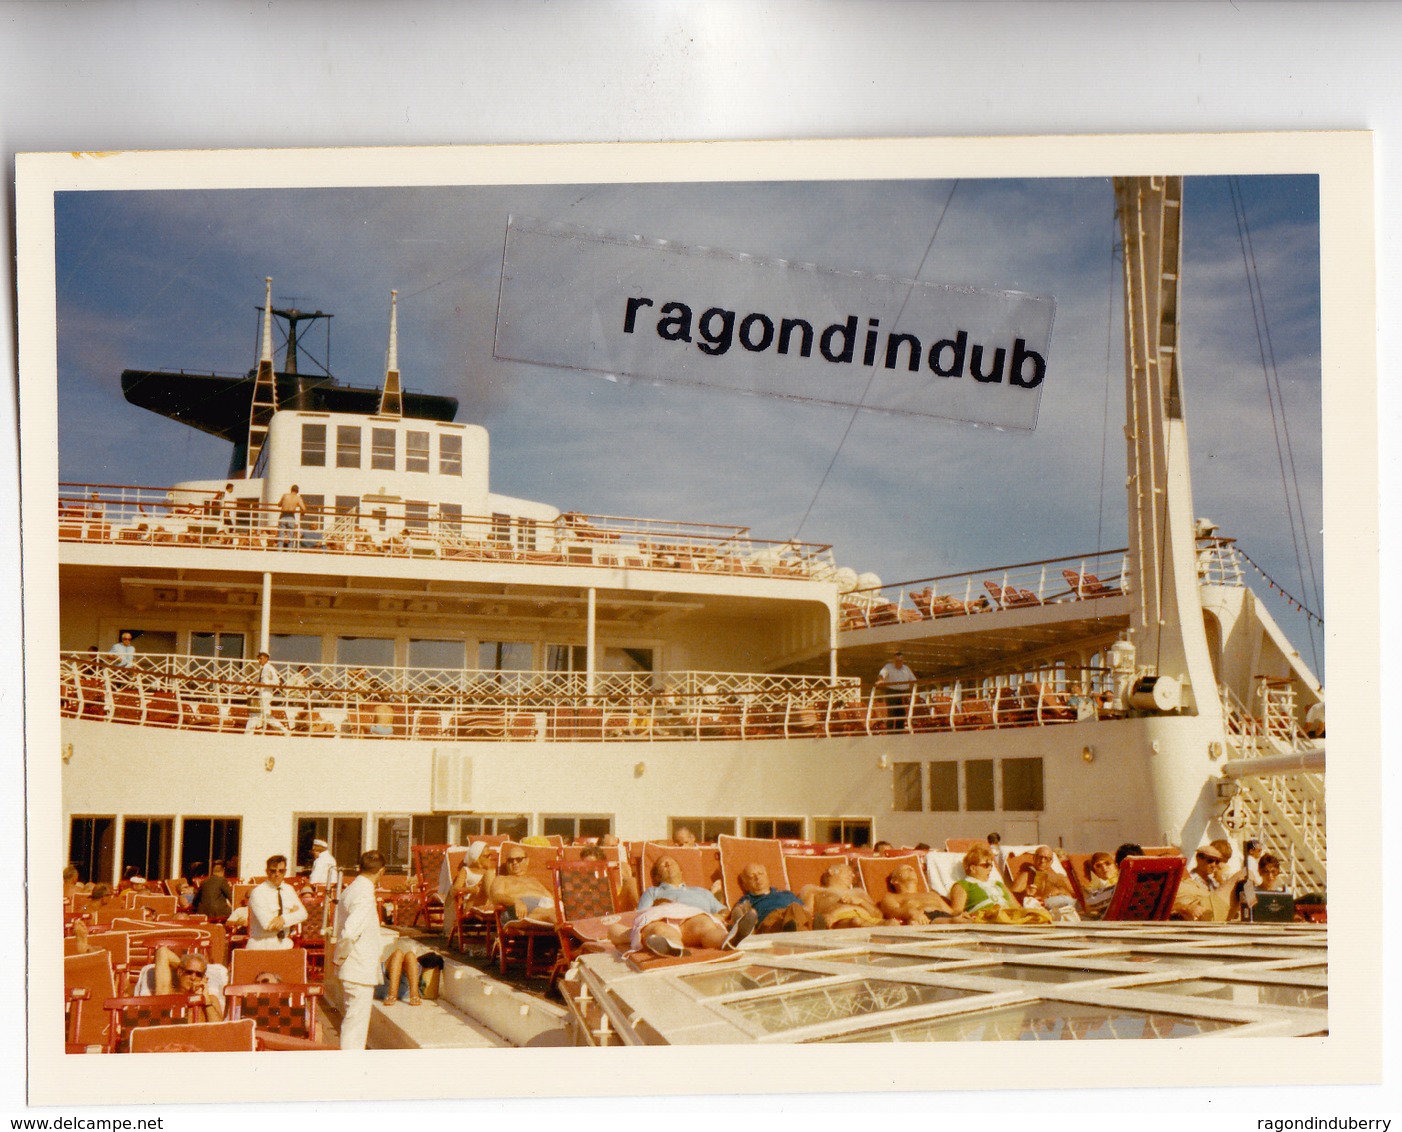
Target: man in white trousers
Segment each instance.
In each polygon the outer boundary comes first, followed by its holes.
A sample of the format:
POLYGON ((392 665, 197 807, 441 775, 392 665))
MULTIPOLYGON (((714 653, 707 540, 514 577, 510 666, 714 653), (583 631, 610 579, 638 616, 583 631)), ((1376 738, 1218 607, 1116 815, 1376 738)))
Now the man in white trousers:
POLYGON ((376 886, 386 867, 383 855, 378 850, 369 850, 359 855, 359 874, 343 892, 337 907, 333 959, 337 966, 343 994, 343 1015, 340 1033, 340 1049, 365 1050, 374 989, 381 979, 381 956, 384 944, 380 923, 376 886))

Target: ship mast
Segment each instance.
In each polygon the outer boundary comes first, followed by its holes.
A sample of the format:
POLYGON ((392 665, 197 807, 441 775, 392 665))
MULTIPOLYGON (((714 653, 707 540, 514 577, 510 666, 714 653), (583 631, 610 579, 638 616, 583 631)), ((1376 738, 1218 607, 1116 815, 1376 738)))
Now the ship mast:
POLYGON ((1198 590, 1193 507, 1178 346, 1181 275, 1182 177, 1116 178, 1114 186, 1124 246, 1127 480, 1132 606, 1129 635, 1133 650, 1134 677, 1167 677, 1181 685, 1183 711, 1199 714, 1220 714, 1198 590))
POLYGON ((378 411, 379 415, 397 418, 402 416, 402 394, 398 361, 397 340, 397 290, 391 290, 391 300, 390 323, 385 379, 378 411))
POLYGON ((251 476, 267 437, 270 422, 277 409, 276 377, 273 365, 271 288, 272 277, 265 277, 265 300, 260 355, 256 370, 249 421, 246 448, 244 477, 251 476))

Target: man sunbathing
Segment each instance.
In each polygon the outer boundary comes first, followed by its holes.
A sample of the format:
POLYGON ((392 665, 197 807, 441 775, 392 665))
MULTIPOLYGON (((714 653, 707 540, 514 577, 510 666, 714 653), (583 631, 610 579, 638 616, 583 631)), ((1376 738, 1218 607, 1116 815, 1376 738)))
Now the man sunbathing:
POLYGON ((856 873, 848 863, 842 862, 831 865, 822 875, 819 885, 809 885, 803 891, 804 903, 812 917, 815 930, 873 926, 882 923, 883 915, 864 890, 856 886, 856 873))
POLYGON ((201 1020, 216 1022, 224 1019, 224 1004, 223 991, 228 979, 227 970, 222 965, 211 964, 202 956, 194 952, 180 954, 168 947, 162 946, 155 950, 151 971, 144 970, 138 978, 134 993, 138 995, 154 994, 158 995, 181 994, 201 996, 206 1017, 201 1020))
POLYGON ((887 919, 903 924, 929 924, 934 919, 947 919, 953 914, 948 902, 937 892, 920 890, 919 875, 914 865, 906 864, 895 868, 887 877, 887 893, 880 902, 879 910, 887 919))
POLYGON ((663 856, 654 863, 650 873, 653 883, 638 899, 638 912, 631 925, 615 924, 609 929, 610 940, 616 947, 650 951, 658 955, 681 956, 690 948, 733 948, 756 928, 757 916, 747 907, 727 925, 725 907, 706 889, 685 884, 680 865, 671 856, 663 856))
POLYGON ((519 845, 509 843, 502 848, 499 872, 489 868, 483 882, 483 888, 489 900, 509 910, 513 919, 528 919, 547 924, 555 924, 558 918, 553 896, 542 882, 526 874, 528 859, 525 849, 519 845))
POLYGON ((736 922, 747 907, 753 909, 757 919, 756 932, 763 933, 812 929, 812 917, 797 895, 787 890, 771 888, 766 868, 759 863, 750 863, 743 868, 737 878, 743 893, 730 912, 732 923, 736 922))
POLYGON ((1022 899, 1024 906, 1040 906, 1052 911, 1067 906, 1074 907, 1076 902, 1075 893, 1068 877, 1054 869, 1054 854, 1049 846, 1043 845, 1034 849, 1033 860, 1022 864, 1011 884, 1011 891, 1022 899))

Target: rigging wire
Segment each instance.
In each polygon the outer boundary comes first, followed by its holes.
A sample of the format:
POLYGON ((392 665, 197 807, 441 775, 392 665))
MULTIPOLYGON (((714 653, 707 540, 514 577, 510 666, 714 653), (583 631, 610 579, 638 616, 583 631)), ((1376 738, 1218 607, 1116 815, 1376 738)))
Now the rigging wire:
MULTIPOLYGON (((1264 301, 1239 178, 1230 177, 1228 183, 1248 287, 1263 374, 1271 417, 1292 542, 1301 588, 1306 590, 1303 557, 1308 557, 1316 604, 1322 606, 1305 519, 1283 397, 1266 315, 1264 301), (1300 545, 1301 534, 1305 544, 1305 555, 1301 556, 1300 545), (1288 459, 1290 479, 1285 471, 1288 459), (1295 485, 1292 497, 1290 480, 1295 485)), ((1306 623, 1314 666, 1319 669, 1318 651, 1312 621, 1307 619, 1306 623)))
POLYGON ((1105 375, 1102 403, 1102 436, 1100 460, 1099 498, 1097 521, 1096 550, 1098 556, 1103 550, 1103 530, 1105 503, 1105 482, 1109 425, 1108 403, 1110 398, 1113 327, 1116 302, 1115 275, 1118 223, 1117 210, 1112 210, 1112 236, 1108 261, 1105 375))
POLYGON ((1273 578, 1239 546, 1234 546, 1235 552, 1245 559, 1266 582, 1271 589, 1282 597, 1292 608, 1304 614, 1309 621, 1316 622, 1322 627, 1324 623, 1324 619, 1305 604, 1295 597, 1273 578))
MULTIPOLYGON (((845 429, 807 507, 790 537, 792 541, 796 541, 809 518, 848 438, 876 375, 878 367, 873 364, 862 392, 853 408, 845 429)), ((898 325, 932 250, 960 180, 954 179, 924 252, 893 323, 893 327, 898 325)))

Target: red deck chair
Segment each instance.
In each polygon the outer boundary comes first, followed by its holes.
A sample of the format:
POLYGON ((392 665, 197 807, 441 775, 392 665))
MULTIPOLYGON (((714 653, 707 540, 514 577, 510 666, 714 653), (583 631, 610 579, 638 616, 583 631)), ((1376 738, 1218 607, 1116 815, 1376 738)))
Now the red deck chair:
MULTIPOLYGON (((494 908, 495 928, 494 947, 502 974, 506 974, 512 962, 519 961, 524 965, 526 978, 548 975, 552 969, 558 945, 555 924, 529 919, 503 920, 503 907, 494 908)), ((498 859, 515 850, 525 851, 528 860, 526 874, 541 882, 548 890, 553 888, 553 876, 549 867, 557 861, 562 845, 532 846, 506 840, 499 848, 498 859)))
POLYGON ((108 1040, 109 1018, 101 1008, 102 1004, 115 996, 116 986, 111 956, 106 950, 64 958, 65 999, 79 990, 86 996, 76 1016, 70 1013, 69 1020, 72 1025, 67 1038, 68 1043, 83 1050, 94 1047, 105 1050, 108 1040))
POLYGON ((164 1026, 204 1021, 205 1006, 202 995, 169 994, 161 995, 107 998, 102 1007, 109 1014, 107 1053, 120 1052, 126 1044, 132 1029, 145 1026, 164 1026))
POLYGON ((826 870, 836 864, 849 864, 853 863, 844 855, 803 855, 791 854, 785 856, 785 865, 790 889, 801 896, 804 888, 811 885, 819 885, 826 870))
POLYGON ((253 1052, 255 1048, 255 1023, 250 1019, 239 1021, 230 1021, 186 1024, 178 1027, 164 1025, 135 1027, 130 1032, 130 1053, 234 1052, 253 1052))
POLYGON ((923 864, 921 854, 911 853, 897 856, 871 857, 857 857, 857 865, 861 883, 872 900, 878 904, 888 894, 887 879, 896 869, 905 865, 914 865, 919 881, 918 892, 930 891, 923 864))
POLYGON ((72 987, 65 990, 65 1053, 87 1053, 87 1043, 82 1041, 82 1019, 85 1006, 89 999, 88 989, 81 987, 72 987))
POLYGON ((1135 857, 1126 857, 1120 866, 1119 877, 1115 891, 1104 916, 1103 920, 1136 921, 1168 920, 1172 909, 1185 863, 1182 857, 1135 857))
POLYGON ((320 1040, 317 1016, 317 1000, 323 993, 324 988, 316 984, 283 984, 251 983, 226 985, 224 992, 226 1003, 226 1017, 233 1020, 252 1019, 261 1036, 268 1033, 315 1042, 320 1040))
POLYGON ((637 880, 641 892, 652 885, 651 870, 659 859, 665 856, 672 857, 681 869, 684 884, 710 890, 716 878, 715 873, 718 860, 718 849, 705 846, 683 847, 651 842, 647 842, 642 845, 637 867, 638 871, 637 880))
POLYGON ((408 926, 418 926, 421 922, 427 930, 436 931, 443 929, 445 909, 438 892, 440 870, 450 847, 446 844, 412 845, 416 886, 420 904, 408 926))
POLYGON ((229 981, 233 985, 253 984, 258 974, 266 972, 273 973, 283 980, 283 984, 306 984, 308 980, 306 951, 298 948, 282 949, 250 949, 233 950, 230 957, 229 981))
POLYGON ((770 886, 775 889, 790 889, 781 844, 775 839, 744 838, 721 834, 718 839, 724 895, 722 899, 729 908, 744 895, 738 881, 739 874, 748 864, 756 863, 766 867, 770 886))
POLYGON ((617 885, 609 862, 593 860, 555 862, 552 867, 556 903, 560 917, 556 932, 559 942, 558 957, 551 971, 552 982, 566 970, 587 944, 607 941, 609 925, 619 910, 617 885))

